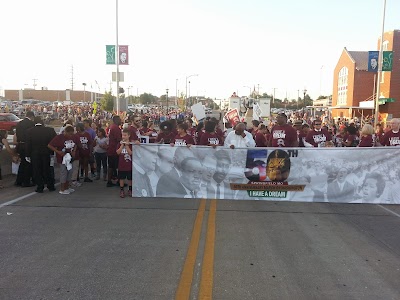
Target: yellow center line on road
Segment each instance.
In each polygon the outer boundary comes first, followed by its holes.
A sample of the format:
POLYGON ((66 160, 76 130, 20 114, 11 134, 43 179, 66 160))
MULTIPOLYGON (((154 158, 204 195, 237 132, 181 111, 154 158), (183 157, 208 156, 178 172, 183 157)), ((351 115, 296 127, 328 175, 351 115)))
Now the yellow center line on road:
POLYGON ((213 284, 214 258, 215 241, 216 219, 216 213, 217 201, 212 199, 209 212, 205 246, 201 275, 200 287, 199 292, 199 300, 212 300, 213 284))
POLYGON ((185 261, 183 269, 178 287, 175 298, 177 300, 189 300, 190 294, 193 278, 194 270, 197 254, 198 247, 200 239, 202 226, 206 203, 206 199, 202 199, 200 203, 194 225, 187 255, 185 261))

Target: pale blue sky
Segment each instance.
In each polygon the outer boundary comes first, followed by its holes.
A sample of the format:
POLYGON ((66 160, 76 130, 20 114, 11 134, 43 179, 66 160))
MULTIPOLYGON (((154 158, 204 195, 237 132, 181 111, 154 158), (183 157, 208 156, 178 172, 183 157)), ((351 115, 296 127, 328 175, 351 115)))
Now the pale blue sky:
MULTIPOLYGON (((222 0, 153 0, 141 1, 119 0, 120 12, 120 44, 128 44, 130 48, 130 66, 121 66, 126 79, 122 86, 133 86, 131 93, 151 92, 157 95, 164 93, 167 87, 174 96, 176 79, 180 91, 185 91, 185 75, 200 74, 191 79, 191 94, 205 94, 212 97, 226 98, 235 90, 241 95, 248 94, 248 86, 260 85, 260 91, 272 93, 272 88, 277 87, 276 96, 295 98, 298 90, 306 87, 312 97, 331 93, 334 68, 344 46, 351 50, 375 50, 381 29, 383 0, 338 0, 334 1, 290 0, 273 1, 263 0, 232 1, 222 0)), ((113 67, 105 65, 105 44, 115 44, 115 0, 77 0, 61 1, 39 0, 0 1, 0 23, 2 43, 0 49, 0 89, 32 87, 33 78, 39 79, 38 86, 46 86, 50 89, 70 88, 70 64, 75 65, 75 89, 82 89, 82 82, 90 84, 98 81, 102 91, 109 86, 113 67)), ((386 30, 400 29, 400 0, 387 0, 386 30)))

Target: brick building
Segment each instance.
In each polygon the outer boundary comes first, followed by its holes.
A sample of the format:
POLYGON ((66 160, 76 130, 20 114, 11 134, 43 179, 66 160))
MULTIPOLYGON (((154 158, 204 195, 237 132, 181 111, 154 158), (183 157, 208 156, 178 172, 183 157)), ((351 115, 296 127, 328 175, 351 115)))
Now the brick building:
MULTIPOLYGON (((345 47, 334 70, 334 77, 332 99, 332 117, 343 117, 352 118, 353 116, 370 115, 374 113, 373 109, 360 109, 360 102, 373 100, 376 96, 375 77, 376 73, 368 72, 368 51, 348 51, 345 47)), ((400 117, 400 30, 396 30, 384 33, 383 51, 393 51, 393 68, 392 72, 382 72, 381 88, 381 93, 380 98, 390 99, 394 99, 394 102, 380 101, 380 113, 383 120, 394 117, 400 117)), ((380 39, 378 42, 378 50, 380 45, 380 39)))
POLYGON ((42 89, 43 90, 26 89, 20 90, 5 90, 5 99, 16 101, 19 100, 27 100, 32 99, 44 101, 61 101, 70 100, 74 102, 93 102, 96 97, 99 101, 105 94, 96 93, 91 91, 67 90, 50 90, 42 89))

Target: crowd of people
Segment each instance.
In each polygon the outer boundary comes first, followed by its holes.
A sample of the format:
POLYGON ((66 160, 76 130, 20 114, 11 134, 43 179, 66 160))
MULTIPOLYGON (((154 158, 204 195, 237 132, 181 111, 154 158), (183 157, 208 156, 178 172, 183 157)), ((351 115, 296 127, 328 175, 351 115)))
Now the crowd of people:
POLYGON ((323 119, 314 119, 311 123, 295 116, 288 117, 285 113, 279 113, 274 121, 266 124, 254 119, 249 125, 243 122, 233 126, 228 121, 224 123, 213 117, 209 117, 197 123, 190 113, 180 113, 163 121, 159 118, 155 120, 154 111, 120 116, 101 111, 96 112, 89 108, 70 108, 60 109, 66 120, 58 134, 50 127, 44 126, 44 120, 32 111, 27 111, 25 117, 17 126, 15 138, 16 148, 11 150, 4 133, 1 140, 0 147, 8 150, 20 163, 15 185, 25 187, 36 186, 36 192, 42 193, 46 185, 49 191, 55 191, 54 159, 60 166, 60 194, 68 195, 83 183, 89 183, 102 178, 108 187, 119 186, 121 198, 132 194, 132 144, 148 143, 169 144, 175 147, 198 145, 203 146, 234 148, 257 147, 357 147, 400 146, 399 119, 393 119, 384 130, 378 123, 375 130, 371 124, 361 125, 341 120, 333 122, 323 119), (127 184, 128 190, 124 192, 127 184))

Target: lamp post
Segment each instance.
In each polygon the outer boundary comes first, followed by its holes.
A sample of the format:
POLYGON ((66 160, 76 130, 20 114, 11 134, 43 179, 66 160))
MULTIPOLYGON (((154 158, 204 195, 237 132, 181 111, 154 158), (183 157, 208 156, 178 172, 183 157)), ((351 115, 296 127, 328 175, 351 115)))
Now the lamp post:
POLYGON ((119 106, 120 108, 119 101, 119 49, 118 30, 118 0, 116 0, 116 50, 115 48, 116 56, 116 98, 116 106, 117 114, 119 114, 119 106))
POLYGON ((82 84, 84 88, 84 99, 83 100, 85 104, 86 101, 86 83, 82 83, 82 84))
POLYGON ((275 99, 275 92, 277 88, 273 88, 273 99, 272 103, 274 103, 275 99))
POLYGON ((167 112, 166 114, 168 118, 169 103, 168 100, 168 94, 169 90, 167 87, 166 92, 166 98, 167 112))
POLYGON ((175 106, 179 105, 178 104, 178 79, 176 79, 176 91, 175 106))
MULTIPOLYGON (((198 74, 191 74, 193 75, 186 76, 186 89, 185 93, 186 107, 188 107, 187 99, 188 97, 188 79, 192 77, 199 76, 198 74)), ((190 82, 189 83, 190 85, 190 82)))
POLYGON ((190 85, 191 81, 187 82, 189 83, 189 91, 188 89, 189 93, 188 95, 189 97, 189 102, 191 99, 191 94, 190 85))
POLYGON ((303 112, 304 114, 304 110, 306 106, 306 101, 305 97, 307 92, 306 87, 303 91, 303 100, 304 104, 303 108, 303 112))
POLYGON ((383 52, 384 32, 385 20, 386 4, 386 0, 384 0, 383 13, 382 28, 382 32, 380 42, 380 47, 378 61, 378 67, 377 86, 377 90, 375 100, 375 112, 374 123, 375 127, 378 124, 379 120, 379 107, 380 87, 382 71, 383 57, 383 52))

